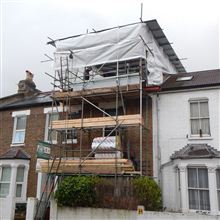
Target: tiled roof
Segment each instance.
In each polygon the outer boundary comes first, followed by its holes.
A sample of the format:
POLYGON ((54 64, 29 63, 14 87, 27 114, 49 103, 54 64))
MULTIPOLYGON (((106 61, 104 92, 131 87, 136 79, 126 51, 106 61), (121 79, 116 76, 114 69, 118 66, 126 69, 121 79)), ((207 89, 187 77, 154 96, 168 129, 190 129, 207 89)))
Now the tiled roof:
POLYGON ((220 69, 216 69, 214 70, 210 70, 193 72, 177 74, 175 75, 171 75, 161 86, 161 91, 178 90, 188 89, 193 88, 207 87, 211 87, 220 86, 220 69), (189 77, 193 78, 189 80, 182 80, 178 81, 179 78, 180 80, 180 77, 189 77))
POLYGON ((0 156, 0 160, 5 159, 17 159, 30 160, 31 158, 32 157, 23 150, 23 149, 16 147, 11 147, 9 150, 0 156))
POLYGON ((50 103, 52 102, 52 98, 50 97, 52 92, 42 92, 37 94, 36 94, 32 96, 22 97, 23 98, 18 97, 18 99, 6 104, 5 103, 1 104, 0 105, 0 110, 23 107, 34 106, 50 103))
POLYGON ((175 151, 173 155, 169 158, 173 159, 171 160, 176 159, 182 159, 205 158, 220 158, 220 152, 215 149, 212 147, 206 144, 188 144, 188 145, 178 151, 175 151))

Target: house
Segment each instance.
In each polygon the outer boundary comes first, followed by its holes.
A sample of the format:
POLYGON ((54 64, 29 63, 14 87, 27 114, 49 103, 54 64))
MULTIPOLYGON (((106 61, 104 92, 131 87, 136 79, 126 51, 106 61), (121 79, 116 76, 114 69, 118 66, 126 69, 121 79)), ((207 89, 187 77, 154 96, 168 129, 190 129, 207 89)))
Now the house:
MULTIPOLYGON (((57 180, 61 175, 93 174, 113 177, 118 176, 123 177, 141 175, 153 176, 152 113, 152 99, 149 93, 154 85, 160 85, 168 74, 175 74, 181 72, 186 72, 184 68, 156 20, 136 23, 94 32, 65 38, 49 42, 52 46, 56 46, 54 61, 55 67, 55 73, 53 78, 54 91, 48 92, 39 92, 33 82, 33 76, 27 70, 27 78, 19 83, 19 89, 17 94, 0 99, 0 129, 1 133, 0 140, 0 165, 1 169, 0 176, 1 184, 9 184, 0 186, 1 202, 6 204, 6 200, 15 201, 14 206, 18 203, 27 203, 27 197, 37 197, 39 201, 37 205, 35 217, 40 218, 44 216, 49 205, 50 193, 45 194, 45 190, 49 188, 53 190, 57 180), (16 164, 14 169, 10 164, 16 164), (17 200, 17 195, 21 196, 17 200)), ((11 207, 11 214, 8 218, 14 218, 14 207, 11 207)))
POLYGON ((214 215, 219 214, 220 206, 219 188, 220 186, 220 158, 219 160, 220 152, 220 108, 220 69, 201 71, 171 75, 161 86, 160 91, 152 94, 153 106, 153 130, 154 174, 162 188, 164 206, 167 210, 187 212, 201 212, 210 213, 214 215))
POLYGON ((15 210, 24 214, 23 212, 26 208, 27 197, 36 197, 37 185, 36 160, 36 152, 38 141, 48 137, 48 124, 49 116, 45 110, 51 108, 51 102, 50 93, 44 92, 40 92, 33 81, 33 74, 26 70, 26 80, 21 80, 18 84, 18 92, 13 95, 1 98, 0 101, 0 211, 2 219, 14 219, 15 210))

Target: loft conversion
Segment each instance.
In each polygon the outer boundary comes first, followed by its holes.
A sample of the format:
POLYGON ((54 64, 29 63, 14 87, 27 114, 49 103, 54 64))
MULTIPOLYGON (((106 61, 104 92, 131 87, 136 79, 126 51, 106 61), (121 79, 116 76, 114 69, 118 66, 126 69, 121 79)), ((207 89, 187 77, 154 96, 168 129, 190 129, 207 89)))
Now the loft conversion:
POLYGON ((116 78, 120 86, 139 84, 140 76, 141 71, 141 78, 146 84, 150 85, 161 84, 163 81, 163 74, 172 74, 184 72, 185 70, 162 30, 156 20, 153 20, 144 22, 131 24, 79 35, 64 38, 49 42, 47 43, 56 47, 55 55, 55 85, 61 89, 79 91, 77 90, 110 87, 116 86, 116 78))

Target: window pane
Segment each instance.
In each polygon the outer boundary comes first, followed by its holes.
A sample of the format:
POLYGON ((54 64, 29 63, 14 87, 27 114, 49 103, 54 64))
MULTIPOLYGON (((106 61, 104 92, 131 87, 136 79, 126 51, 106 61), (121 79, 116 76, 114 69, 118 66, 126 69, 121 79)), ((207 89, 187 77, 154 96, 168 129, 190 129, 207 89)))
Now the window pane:
POLYGON ((16 182, 23 182, 24 176, 24 167, 18 167, 17 170, 16 182))
POLYGON ((199 187, 200 188, 206 188, 210 187, 208 185, 208 173, 206 168, 199 168, 198 171, 199 187))
POLYGON ((217 192, 218 200, 218 206, 220 212, 220 191, 217 192))
POLYGON ((16 187, 16 197, 21 197, 22 191, 22 184, 17 184, 16 187))
POLYGON ((199 119, 191 119, 191 133, 192 135, 199 134, 199 130, 200 128, 199 123, 199 119))
POLYGON ((190 209, 194 209, 199 210, 199 203, 198 190, 191 190, 190 188, 189 193, 189 207, 190 209))
POLYGON ((217 188, 220 189, 220 169, 216 170, 217 186, 217 188))
POLYGON ((209 119, 201 119, 201 124, 202 134, 210 134, 210 128, 209 123, 209 119))
POLYGON ((26 116, 21 116, 17 117, 16 131, 17 130, 21 130, 26 128, 26 116))
POLYGON ((11 174, 11 168, 9 167, 2 167, 2 170, 1 181, 10 182, 11 174))
POLYGON ((17 143, 24 143, 25 133, 25 131, 17 131, 15 132, 14 141, 12 142, 17 143))
POLYGON ((0 198, 4 198, 9 194, 9 190, 10 184, 8 183, 0 183, 0 198))
POLYGON ((210 210, 209 194, 209 191, 207 190, 199 190, 200 204, 200 210, 210 210))
POLYGON ((196 188, 198 186, 197 181, 197 179, 196 168, 188 168, 188 187, 192 188, 196 188))
POLYGON ((190 116, 193 117, 199 117, 199 111, 198 102, 194 102, 196 103, 193 102, 191 103, 190 104, 190 116))
POLYGON ((47 140, 50 141, 56 141, 57 139, 57 132, 55 130, 49 129, 51 126, 52 121, 60 119, 59 118, 59 114, 57 113, 49 113, 48 116, 48 131, 47 140))
POLYGON ((209 117, 208 104, 208 102, 200 102, 200 117, 209 117))

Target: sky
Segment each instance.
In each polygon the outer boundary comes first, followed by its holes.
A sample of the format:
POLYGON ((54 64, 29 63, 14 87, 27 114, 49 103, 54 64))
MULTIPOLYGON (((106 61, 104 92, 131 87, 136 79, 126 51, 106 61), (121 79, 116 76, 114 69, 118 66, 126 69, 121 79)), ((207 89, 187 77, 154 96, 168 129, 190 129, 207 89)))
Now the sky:
POLYGON ((34 80, 39 90, 48 91, 52 89, 51 82, 53 80, 44 73, 47 72, 53 75, 53 62, 40 62, 47 59, 44 54, 53 57, 54 47, 47 45, 48 37, 55 39, 85 33, 93 29, 98 30, 131 23, 139 22, 141 11, 141 2, 143 5, 142 20, 147 20, 156 19, 164 32, 179 58, 188 58, 181 61, 188 72, 220 68, 220 22, 219 11, 220 5, 219 0, 117 0, 0 0, 0 97, 8 96, 17 92, 17 85, 20 80, 25 79, 25 71, 30 70, 34 75, 34 80))

